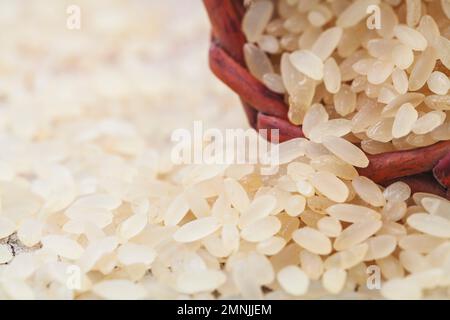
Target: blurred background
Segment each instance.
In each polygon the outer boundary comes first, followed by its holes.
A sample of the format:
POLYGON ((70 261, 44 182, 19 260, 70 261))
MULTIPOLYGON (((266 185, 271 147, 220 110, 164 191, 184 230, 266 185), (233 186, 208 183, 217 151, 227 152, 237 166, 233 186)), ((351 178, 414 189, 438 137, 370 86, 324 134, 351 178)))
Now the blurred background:
POLYGON ((79 150, 83 144, 94 142, 104 150, 132 157, 141 154, 145 149, 152 148, 160 152, 168 147, 172 130, 178 128, 191 128, 193 120, 203 120, 208 127, 229 128, 248 126, 236 96, 217 80, 208 70, 209 23, 201 0, 0 0, 0 147, 3 151, 0 160, 15 163, 16 170, 26 169, 30 161, 45 157, 58 157, 57 153, 64 149, 79 150), (72 16, 65 11, 72 5, 79 6, 82 28, 72 30, 67 27, 67 20, 72 16))

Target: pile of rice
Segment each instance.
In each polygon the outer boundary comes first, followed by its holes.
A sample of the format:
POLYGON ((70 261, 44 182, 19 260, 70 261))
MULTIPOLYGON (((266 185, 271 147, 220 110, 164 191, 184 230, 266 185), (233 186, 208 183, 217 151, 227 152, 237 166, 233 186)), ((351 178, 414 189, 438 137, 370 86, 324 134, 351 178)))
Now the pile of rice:
POLYGON ((367 165, 367 158, 362 151, 340 137, 326 136, 321 143, 298 138, 280 145, 280 170, 276 175, 262 176, 258 165, 173 165, 170 159, 169 137, 172 130, 181 126, 190 127, 193 119, 202 118, 208 126, 227 128, 245 121, 237 100, 207 72, 208 25, 197 0, 153 2, 97 0, 78 1, 83 11, 83 31, 75 32, 64 28, 65 1, 43 4, 43 0, 22 2, 12 0, 0 2, 0 20, 2 25, 14 27, 14 34, 3 29, 0 56, 0 275, 0 299, 214 299, 237 298, 259 299, 368 298, 450 298, 450 202, 430 194, 411 194, 409 187, 400 182, 384 189, 358 174, 354 167, 367 165), (185 20, 186 7, 199 13, 185 20), (200 71, 192 66, 205 66, 200 71))
POLYGON ((243 21, 243 29, 248 41, 244 48, 246 62, 251 73, 273 91, 285 95, 289 110, 289 119, 293 124, 306 126, 305 135, 314 142, 321 142, 326 135, 339 136, 361 144, 363 150, 371 155, 396 150, 407 150, 431 145, 439 141, 450 139, 450 97, 448 93, 450 86, 449 74, 450 62, 450 0, 336 0, 332 1, 312 0, 253 0, 250 4, 243 21))

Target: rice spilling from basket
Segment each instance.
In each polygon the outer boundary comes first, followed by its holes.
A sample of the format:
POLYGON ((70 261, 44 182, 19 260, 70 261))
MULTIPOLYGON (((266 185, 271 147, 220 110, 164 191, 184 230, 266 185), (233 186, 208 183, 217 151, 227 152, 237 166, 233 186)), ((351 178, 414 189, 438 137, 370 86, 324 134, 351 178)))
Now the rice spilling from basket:
MULTIPOLYGON (((353 142, 360 142, 364 151, 371 155, 396 150, 405 150, 428 146, 443 140, 450 140, 450 97, 449 93, 450 43, 450 3, 444 0, 429 1, 423 0, 359 0, 353 1, 341 0, 331 1, 313 0, 250 0, 242 26, 248 41, 244 48, 246 62, 251 73, 271 90, 284 95, 289 109, 289 121, 296 125, 310 126, 307 115, 319 104, 329 116, 327 120, 345 119, 349 123, 339 124, 332 135, 342 135, 353 142)), ((312 139, 311 132, 305 131, 306 136, 312 139)))

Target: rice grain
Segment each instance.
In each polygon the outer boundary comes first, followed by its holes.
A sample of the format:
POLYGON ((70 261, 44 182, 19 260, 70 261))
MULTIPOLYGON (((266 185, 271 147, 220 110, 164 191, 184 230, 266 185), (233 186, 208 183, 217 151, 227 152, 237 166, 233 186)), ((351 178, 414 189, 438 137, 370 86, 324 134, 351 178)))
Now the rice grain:
POLYGON ((334 243, 334 248, 339 251, 348 249, 364 241, 371 236, 377 232, 382 226, 382 222, 378 220, 367 220, 369 221, 359 222, 354 224, 345 229, 336 239, 334 243))
POLYGON ((320 255, 325 255, 330 253, 332 249, 331 241, 325 235, 318 231, 309 227, 305 227, 297 230, 293 234, 293 240, 298 244, 310 252, 320 255))
POLYGON ((178 242, 184 243, 188 243, 196 241, 208 236, 218 230, 220 226, 219 221, 214 217, 208 217, 195 220, 184 225, 175 232, 173 236, 174 240, 178 242))

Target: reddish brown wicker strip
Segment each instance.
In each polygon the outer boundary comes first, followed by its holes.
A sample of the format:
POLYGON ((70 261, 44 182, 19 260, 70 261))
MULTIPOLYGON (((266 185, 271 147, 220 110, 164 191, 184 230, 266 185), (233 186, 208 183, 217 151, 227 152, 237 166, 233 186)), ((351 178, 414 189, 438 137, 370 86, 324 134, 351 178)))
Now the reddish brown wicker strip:
POLYGON ((206 8, 212 25, 214 37, 220 40, 221 47, 225 49, 228 54, 232 56, 234 60, 244 66, 243 47, 246 41, 244 35, 241 30, 241 22, 244 11, 242 1, 218 0, 204 0, 204 4, 206 8))
POLYGON ((447 156, 441 159, 433 170, 434 176, 441 184, 441 185, 447 187, 445 188, 450 188, 450 152, 448 152, 447 156))
MULTIPOLYGON (((257 120, 257 129, 279 129, 279 141, 282 142, 293 139, 293 138, 304 137, 303 133, 301 128, 292 124, 288 121, 275 117, 259 113, 257 120)), ((268 137, 269 141, 273 141, 269 133, 268 137)))

